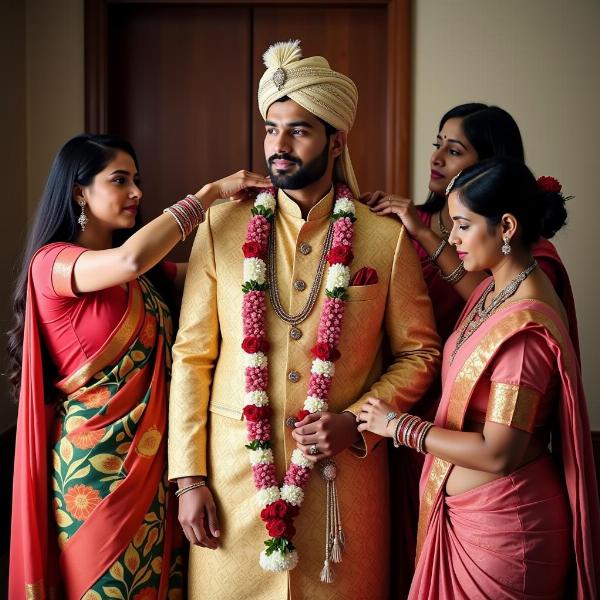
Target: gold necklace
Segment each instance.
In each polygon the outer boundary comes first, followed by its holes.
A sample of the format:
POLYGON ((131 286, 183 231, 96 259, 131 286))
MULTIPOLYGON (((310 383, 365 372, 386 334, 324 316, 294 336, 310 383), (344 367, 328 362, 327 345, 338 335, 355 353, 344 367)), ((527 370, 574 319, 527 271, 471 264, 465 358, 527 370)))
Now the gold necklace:
POLYGON ((455 347, 451 355, 451 363, 460 348, 466 341, 483 323, 491 315, 496 311, 503 302, 516 293, 520 285, 538 265, 537 261, 533 260, 531 264, 508 283, 495 297, 487 308, 485 308, 485 303, 489 294, 495 289, 494 281, 492 280, 465 319, 459 333, 455 347))
POLYGON ((445 240, 448 240, 450 235, 450 231, 446 228, 443 222, 442 217, 443 207, 438 213, 438 227, 440 232, 445 240))
POLYGON ((276 271, 276 222, 273 218, 268 246, 268 261, 267 265, 268 275, 268 287, 269 295, 274 311, 278 318, 291 326, 289 334, 292 339, 297 340, 302 336, 302 332, 298 325, 302 323, 308 316, 311 312, 316 302, 321 285, 327 260, 326 261, 333 239, 333 222, 330 222, 312 286, 306 303, 303 309, 298 313, 294 315, 288 314, 282 306, 279 294, 276 271))

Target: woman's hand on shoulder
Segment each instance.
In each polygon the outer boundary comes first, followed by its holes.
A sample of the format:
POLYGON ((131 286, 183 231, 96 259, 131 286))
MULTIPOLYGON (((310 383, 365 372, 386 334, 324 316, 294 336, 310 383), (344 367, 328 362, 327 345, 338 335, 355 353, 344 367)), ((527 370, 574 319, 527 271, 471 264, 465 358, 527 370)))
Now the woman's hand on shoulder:
POLYGON ((360 199, 370 207, 371 211, 378 215, 396 215, 402 222, 411 237, 416 238, 422 230, 427 229, 426 225, 421 221, 413 201, 409 198, 405 198, 382 191, 377 191, 372 193, 368 193, 361 195, 360 199))
POLYGON ((272 186, 270 178, 247 170, 240 170, 228 176, 205 185, 195 194, 206 210, 213 202, 219 199, 229 199, 237 201, 248 199, 252 188, 267 188, 272 186))

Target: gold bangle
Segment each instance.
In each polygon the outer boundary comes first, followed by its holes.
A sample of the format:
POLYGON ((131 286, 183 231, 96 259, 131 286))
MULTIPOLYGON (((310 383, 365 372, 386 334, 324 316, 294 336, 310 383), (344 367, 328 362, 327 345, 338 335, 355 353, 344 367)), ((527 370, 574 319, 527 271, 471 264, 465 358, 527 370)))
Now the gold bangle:
POLYGON ((203 481, 196 482, 183 488, 177 490, 175 493, 176 498, 178 498, 185 493, 194 489, 205 486, 207 485, 205 480, 201 480, 203 481))

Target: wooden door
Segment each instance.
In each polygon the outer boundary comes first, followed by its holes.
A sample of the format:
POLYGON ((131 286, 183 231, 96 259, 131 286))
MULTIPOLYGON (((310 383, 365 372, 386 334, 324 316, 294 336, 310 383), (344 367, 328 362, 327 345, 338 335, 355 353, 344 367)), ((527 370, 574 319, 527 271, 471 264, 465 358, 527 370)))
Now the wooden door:
MULTIPOLYGON (((275 41, 300 38, 304 56, 323 55, 333 68, 350 76, 359 87, 358 116, 348 140, 352 159, 361 190, 387 189, 406 194, 408 189, 409 27, 408 0, 339 0, 334 3, 239 0, 222 1, 86 0, 86 126, 89 131, 115 133, 130 140, 138 152, 144 193, 143 216, 150 218, 188 192, 196 191, 202 184, 243 168, 266 172, 263 149, 264 128, 256 102, 258 82, 264 70, 261 54, 275 41)), ((186 259, 190 242, 174 250, 174 259, 186 259)))

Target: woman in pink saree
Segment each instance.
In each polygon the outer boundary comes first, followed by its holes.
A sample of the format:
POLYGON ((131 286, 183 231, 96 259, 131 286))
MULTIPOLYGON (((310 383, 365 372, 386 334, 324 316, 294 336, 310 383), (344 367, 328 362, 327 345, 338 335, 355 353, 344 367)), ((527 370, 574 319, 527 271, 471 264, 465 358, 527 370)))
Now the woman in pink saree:
MULTIPOLYGON (((465 304, 473 291, 486 276, 485 272, 467 272, 463 270, 455 248, 447 242, 451 222, 445 190, 453 178, 463 170, 482 160, 497 156, 502 156, 524 161, 524 150, 520 130, 512 116, 500 107, 477 103, 457 105, 445 113, 440 121, 430 162, 429 194, 425 203, 417 206, 411 200, 381 192, 362 195, 364 199, 378 215, 392 214, 400 219, 413 239, 415 249, 420 259, 424 278, 431 298, 438 332, 443 343, 448 339, 465 304)), ((423 464, 421 455, 401 449, 390 455, 391 503, 393 510, 391 517, 392 535, 398 540, 392 553, 392 573, 401 572, 400 576, 395 575, 391 585, 400 598, 407 595, 414 565, 418 514, 418 484, 423 464)), ((533 245, 532 252, 540 267, 552 282, 568 313, 571 336, 578 352, 576 313, 568 275, 554 245, 546 239, 541 238, 533 245)), ((412 411, 423 418, 433 419, 440 398, 441 382, 437 379, 412 411)))
POLYGON ((241 172, 206 186, 166 209, 165 213, 141 228, 138 222, 141 194, 136 155, 128 142, 112 136, 84 134, 67 141, 55 159, 31 234, 15 296, 16 327, 10 332, 11 381, 19 398, 13 492, 9 586, 10 600, 129 598, 135 600, 173 600, 183 597, 183 565, 175 498, 166 478, 167 397, 173 332, 171 314, 166 299, 171 284, 182 282, 186 265, 163 264, 162 259, 183 238, 193 232, 213 200, 242 193, 246 186, 268 186, 269 182, 259 175, 241 172))
POLYGON ((396 443, 426 453, 422 478, 416 570, 408 597, 412 600, 491 598, 526 599, 597 598, 600 587, 600 515, 588 419, 577 354, 569 333, 569 319, 558 295, 532 255, 531 248, 539 236, 550 237, 565 223, 564 201, 557 181, 546 180, 541 190, 526 165, 506 159, 490 159, 467 169, 457 179, 448 200, 453 224, 450 240, 468 271, 490 271, 493 275, 481 283, 468 301, 456 329, 445 345, 442 375, 442 399, 433 424, 409 414, 400 415, 377 399, 370 399, 359 416, 361 429, 392 437, 396 443))

